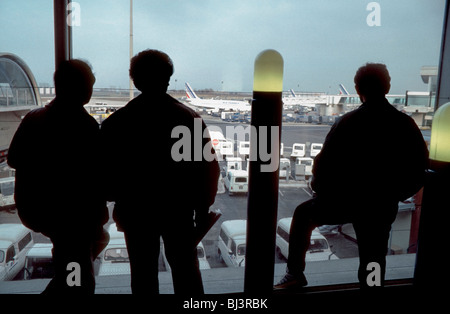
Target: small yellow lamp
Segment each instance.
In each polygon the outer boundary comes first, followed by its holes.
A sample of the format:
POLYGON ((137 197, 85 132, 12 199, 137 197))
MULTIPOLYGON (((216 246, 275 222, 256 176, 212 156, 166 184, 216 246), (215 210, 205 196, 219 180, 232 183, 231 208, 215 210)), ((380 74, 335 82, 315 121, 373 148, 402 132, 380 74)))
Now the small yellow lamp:
POLYGON ((439 109, 435 112, 432 126, 430 144, 429 157, 432 165, 433 161, 450 163, 450 102, 439 107, 439 109))
POLYGON ((255 59, 254 72, 254 79, 253 92, 282 92, 283 86, 283 59, 280 53, 272 49, 262 51, 255 59))
POLYGON ((420 215, 418 246, 414 276, 414 285, 419 288, 425 291, 431 287, 439 287, 442 283, 443 269, 448 265, 437 266, 437 263, 444 264, 434 257, 441 249, 441 244, 435 239, 446 237, 448 219, 447 218, 449 205, 449 200, 448 196, 450 189, 450 102, 439 107, 435 112, 432 126, 430 144, 429 156, 430 168, 427 174, 423 194, 422 207, 420 215))

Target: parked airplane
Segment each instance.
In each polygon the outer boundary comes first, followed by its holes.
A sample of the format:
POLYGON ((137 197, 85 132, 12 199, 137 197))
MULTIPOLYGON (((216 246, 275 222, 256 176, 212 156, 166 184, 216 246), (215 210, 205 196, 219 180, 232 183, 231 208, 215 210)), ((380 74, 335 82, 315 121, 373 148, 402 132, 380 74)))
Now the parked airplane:
POLYGON ((326 94, 324 93, 302 93, 299 95, 296 94, 293 89, 289 89, 290 95, 282 98, 283 104, 288 107, 293 106, 301 106, 311 108, 315 108, 316 104, 318 104, 326 102, 326 94))
POLYGON ((349 92, 346 89, 343 84, 339 84, 339 94, 333 95, 328 95, 325 93, 305 93, 297 94, 291 89, 289 90, 290 94, 289 96, 283 97, 283 104, 286 106, 291 106, 298 105, 310 108, 314 108, 318 105, 326 105, 335 104, 344 101, 345 96, 350 96, 349 92))
POLYGON ((196 95, 196 94, 189 84, 186 82, 185 84, 188 104, 192 106, 197 108, 204 109, 208 111, 216 112, 223 111, 239 111, 243 112, 247 111, 251 111, 251 106, 249 102, 245 101, 232 100, 214 99, 202 99, 196 95))
POLYGON ((339 84, 339 90, 341 95, 350 95, 346 88, 345 88, 343 84, 339 84))

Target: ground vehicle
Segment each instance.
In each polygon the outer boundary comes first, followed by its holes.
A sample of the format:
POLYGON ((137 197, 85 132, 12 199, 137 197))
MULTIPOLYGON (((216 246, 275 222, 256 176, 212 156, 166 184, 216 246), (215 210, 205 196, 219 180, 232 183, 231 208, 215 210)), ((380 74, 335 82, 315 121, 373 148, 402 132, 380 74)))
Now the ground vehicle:
POLYGON ((100 265, 98 275, 101 276, 115 275, 130 274, 130 264, 125 240, 123 232, 119 232, 115 223, 114 223, 109 226, 108 231, 110 235, 110 240, 108 244, 99 256, 100 260, 100 265))
POLYGON ((229 170, 227 173, 226 177, 224 179, 224 183, 225 187, 229 190, 229 195, 231 195, 234 193, 247 193, 248 191, 248 172, 243 170, 229 170))
MULTIPOLYGON (((337 257, 331 250, 327 240, 319 231, 317 228, 313 230, 310 241, 310 245, 305 258, 306 261, 316 261, 323 260, 338 259, 337 257)), ((277 252, 280 257, 288 258, 289 244, 289 235, 292 217, 287 218, 283 218, 278 221, 276 235, 276 248, 277 252)))
POLYGON ((243 156, 244 159, 248 157, 250 154, 250 142, 248 141, 242 141, 238 142, 238 151, 239 155, 243 156))
POLYGON ((34 243, 31 230, 20 224, 0 224, 0 280, 12 280, 24 268, 27 253, 34 243))
POLYGON ((287 158, 280 158, 279 174, 279 178, 283 180, 287 178, 285 177, 288 175, 290 175, 290 160, 287 158))
POLYGON ((229 141, 230 140, 226 140, 219 143, 219 152, 218 152, 222 157, 226 157, 224 158, 226 159, 230 158, 227 156, 234 156, 234 146, 233 142, 229 141))
POLYGON ((228 159, 227 157, 226 170, 227 172, 233 170, 242 170, 242 158, 240 157, 229 157, 228 159))
POLYGON ((4 207, 5 208, 15 207, 14 193, 15 177, 8 177, 4 178, 0 178, 0 208, 4 207))
POLYGON ((295 164, 295 176, 297 180, 301 179, 308 180, 311 175, 312 177, 312 170, 314 162, 312 158, 308 157, 300 157, 296 159, 295 164))
POLYGON ((25 264, 24 269, 25 269, 23 278, 26 280, 28 279, 45 278, 53 278, 54 274, 54 270, 52 254, 53 243, 35 243, 33 247, 27 252, 25 264))
POLYGON ((306 156, 305 155, 306 145, 301 143, 294 143, 292 149, 291 158, 302 157, 306 156))
POLYGON ((311 145, 311 149, 310 156, 312 157, 316 157, 319 152, 321 151, 323 144, 319 143, 312 143, 311 145))
POLYGON ((247 220, 229 220, 223 222, 221 226, 219 235, 218 244, 218 251, 219 259, 223 260, 229 267, 245 267, 246 237, 246 232, 247 220))
MULTIPOLYGON (((209 269, 211 268, 209 263, 207 260, 203 243, 202 244, 201 240, 197 246, 197 254, 199 265, 199 269, 201 270, 205 269, 209 269)), ((164 243, 161 250, 162 252, 162 257, 164 264, 165 267, 167 271, 171 271, 171 268, 165 254, 164 243)))
POLYGON ((222 133, 223 132, 210 130, 209 132, 211 138, 211 142, 217 154, 223 157, 227 158, 227 156, 232 156, 234 155, 234 151, 233 144, 231 141, 225 139, 222 133))

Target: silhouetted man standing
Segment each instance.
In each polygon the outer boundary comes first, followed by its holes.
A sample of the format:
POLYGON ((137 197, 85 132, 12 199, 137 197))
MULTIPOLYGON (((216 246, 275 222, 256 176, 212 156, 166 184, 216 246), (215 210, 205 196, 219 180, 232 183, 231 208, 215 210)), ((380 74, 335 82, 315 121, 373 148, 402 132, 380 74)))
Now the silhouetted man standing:
POLYGON ((334 124, 327 136, 322 149, 314 161, 312 187, 316 196, 297 207, 292 220, 289 241, 289 254, 286 275, 274 288, 298 288, 306 285, 307 281, 303 273, 305 266, 305 254, 308 248, 312 230, 316 227, 325 224, 337 224, 352 223, 356 233, 359 251, 360 263, 358 278, 362 287, 367 287, 367 275, 372 272, 373 268, 366 269, 369 263, 376 262, 380 266, 381 286, 384 282, 387 248, 390 229, 398 210, 398 203, 414 195, 423 185, 428 156, 428 152, 421 133, 413 120, 393 107, 385 98, 390 88, 390 77, 385 65, 369 63, 357 70, 354 80, 356 89, 363 103, 359 108, 346 114, 334 124))
POLYGON ((100 159, 99 140, 100 132, 99 125, 87 112, 83 107, 90 99, 95 78, 88 64, 80 60, 70 60, 61 62, 54 75, 56 98, 45 107, 34 110, 25 116, 14 137, 9 149, 8 164, 16 170, 15 200, 19 215, 24 225, 49 237, 53 244, 53 259, 55 270, 55 276, 44 292, 48 294, 73 293, 95 293, 95 282, 92 262, 108 242, 107 234, 103 231, 103 225, 109 220, 105 201, 102 197, 99 169, 100 159), (80 267, 68 267, 71 262, 76 262, 80 267))
POLYGON ((119 229, 124 230, 131 267, 131 285, 133 294, 148 293, 155 294, 159 292, 158 275, 158 259, 160 251, 160 237, 163 238, 166 256, 171 268, 175 293, 188 294, 203 294, 202 281, 198 266, 197 251, 194 242, 195 225, 204 223, 209 207, 213 204, 217 190, 219 170, 217 160, 213 158, 205 158, 203 151, 210 157, 215 157, 205 124, 196 113, 173 98, 166 93, 173 70, 172 60, 165 53, 155 50, 145 50, 131 59, 130 75, 135 85, 142 93, 102 123, 102 132, 107 173, 107 185, 108 200, 115 201, 114 217, 119 229))

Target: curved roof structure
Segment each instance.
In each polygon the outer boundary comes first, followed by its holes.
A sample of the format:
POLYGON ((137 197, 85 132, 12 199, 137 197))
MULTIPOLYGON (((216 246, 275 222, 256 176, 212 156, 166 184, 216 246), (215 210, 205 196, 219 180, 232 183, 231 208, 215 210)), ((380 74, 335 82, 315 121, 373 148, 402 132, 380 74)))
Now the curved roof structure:
POLYGON ((41 102, 36 82, 34 77, 31 71, 24 61, 14 54, 8 53, 0 53, 0 112, 11 111, 19 111, 33 109, 41 105, 41 102))
POLYGON ((18 127, 22 119, 29 111, 41 106, 41 101, 36 82, 34 77, 31 71, 24 61, 14 54, 0 52, 0 143, 0 164, 4 161, 12 138, 18 127))

